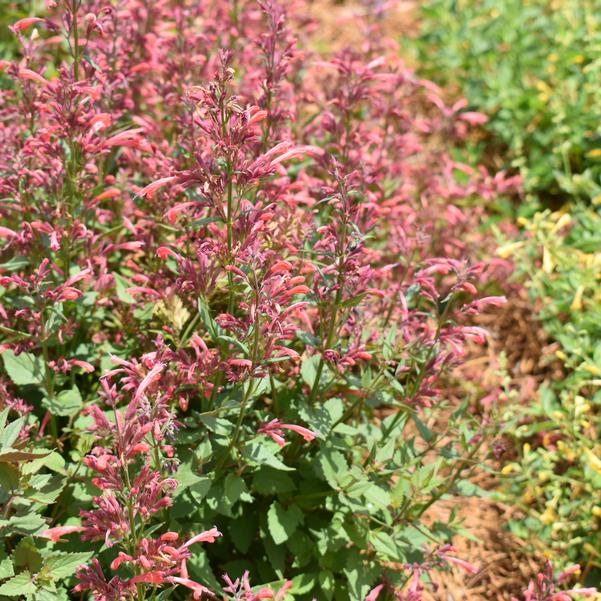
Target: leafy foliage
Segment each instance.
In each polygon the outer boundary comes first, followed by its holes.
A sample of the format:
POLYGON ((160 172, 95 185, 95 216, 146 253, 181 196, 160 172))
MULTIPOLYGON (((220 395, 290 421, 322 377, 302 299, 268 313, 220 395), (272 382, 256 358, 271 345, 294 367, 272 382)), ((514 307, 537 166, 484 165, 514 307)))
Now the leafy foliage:
POLYGON ((601 195, 599 110, 601 100, 597 83, 600 71, 601 29, 596 3, 588 0, 523 2, 519 0, 436 0, 423 5, 422 41, 419 47, 427 73, 446 84, 458 85, 471 105, 487 113, 490 118, 487 126, 493 136, 487 143, 489 150, 496 147, 500 156, 523 175, 526 190, 531 193, 527 212, 538 203, 556 205, 570 199, 591 200, 601 195))
POLYGON ((586 563, 586 573, 599 569, 596 549, 600 543, 598 521, 601 514, 596 497, 601 467, 598 448, 601 359, 599 319, 601 304, 599 293, 599 214, 590 207, 575 206, 572 212, 540 213, 524 226, 531 236, 513 249, 519 264, 525 266, 541 264, 529 273, 530 289, 534 298, 543 300, 540 317, 549 335, 561 344, 556 356, 563 361, 567 375, 563 380, 550 383, 541 389, 538 401, 527 407, 517 407, 507 430, 514 432, 522 450, 518 462, 505 466, 507 475, 506 492, 509 499, 517 498, 524 512, 524 519, 514 524, 515 532, 539 542, 552 553, 555 561, 581 561, 586 563))

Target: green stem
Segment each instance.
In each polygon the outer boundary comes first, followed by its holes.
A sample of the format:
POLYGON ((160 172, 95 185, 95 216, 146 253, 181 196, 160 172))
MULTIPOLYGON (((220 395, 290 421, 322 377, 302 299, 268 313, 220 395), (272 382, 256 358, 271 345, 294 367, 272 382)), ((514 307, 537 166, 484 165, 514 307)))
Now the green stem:
MULTIPOLYGON (((232 261, 233 237, 232 216, 233 194, 232 169, 231 162, 228 162, 228 167, 227 171, 228 175, 227 192, 227 218, 226 222, 227 232, 228 260, 230 262, 232 261)), ((228 287, 229 291, 228 304, 228 313, 232 314, 234 307, 234 293, 233 274, 228 271, 228 287)))
POLYGON ((72 7, 72 22, 71 26, 73 33, 73 57, 74 65, 73 63, 74 73, 74 80, 79 82, 79 77, 80 71, 79 67, 80 59, 79 34, 78 27, 78 20, 77 15, 79 6, 78 5, 78 0, 73 0, 72 7))
POLYGON ((309 404, 313 405, 316 399, 317 394, 321 377, 325 362, 323 352, 331 347, 336 330, 336 326, 340 301, 342 296, 342 286, 339 284, 336 294, 330 317, 330 321, 328 331, 325 348, 323 349, 317 369, 315 378, 309 397, 309 404))

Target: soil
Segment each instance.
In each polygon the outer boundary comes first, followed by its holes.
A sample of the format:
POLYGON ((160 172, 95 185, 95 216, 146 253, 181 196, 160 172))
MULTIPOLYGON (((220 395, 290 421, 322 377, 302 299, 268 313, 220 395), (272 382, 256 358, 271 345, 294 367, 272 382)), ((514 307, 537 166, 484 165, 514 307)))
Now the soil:
MULTIPOLYGON (((513 509, 492 498, 462 497, 439 502, 431 510, 429 519, 444 520, 453 507, 459 507, 458 514, 464 521, 464 526, 474 538, 459 537, 453 542, 459 557, 480 567, 480 572, 474 575, 455 569, 450 572, 437 575, 438 590, 423 597, 428 601, 511 601, 512 597, 520 598, 528 583, 544 565, 544 558, 536 556, 525 543, 508 532, 505 525, 511 517, 513 509)), ((498 376, 497 359, 502 352, 507 358, 513 388, 519 392, 521 401, 525 403, 532 399, 542 381, 562 376, 561 362, 555 359, 554 353, 556 345, 549 342, 541 326, 535 319, 536 310, 523 289, 515 289, 508 303, 501 310, 479 318, 479 324, 492 332, 492 339, 486 348, 473 347, 471 357, 461 368, 461 376, 466 379, 477 369, 480 383, 492 384, 498 376)), ((493 491, 499 487, 493 474, 480 472, 471 480, 484 490, 493 491)))

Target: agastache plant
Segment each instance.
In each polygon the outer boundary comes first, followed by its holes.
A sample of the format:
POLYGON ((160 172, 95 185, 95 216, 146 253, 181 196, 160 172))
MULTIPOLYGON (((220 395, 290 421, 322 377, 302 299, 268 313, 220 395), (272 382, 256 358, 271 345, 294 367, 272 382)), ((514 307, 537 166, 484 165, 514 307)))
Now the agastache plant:
MULTIPOLYGON (((449 376, 488 335, 474 320, 483 311, 496 311, 506 300, 493 281, 510 273, 511 263, 493 258, 491 238, 480 234, 488 199, 514 192, 518 179, 460 163, 454 151, 485 118, 460 102, 448 106, 436 85, 420 79, 401 61, 396 44, 379 36, 379 7, 362 46, 323 56, 312 50, 311 25, 303 16, 304 2, 228 0, 194 2, 67 0, 47 3, 46 13, 12 24, 20 59, 2 63, 0 173, 1 401, 19 421, 10 462, 32 461, 7 480, 11 493, 3 499, 7 556, 19 545, 57 556, 78 549, 71 573, 50 576, 54 560, 26 566, 34 591, 45 587, 105 601, 178 597, 365 599, 379 585, 383 595, 419 595, 422 576, 462 560, 424 548, 445 549, 456 522, 425 525, 424 513, 444 495, 457 492, 477 463, 495 419, 467 413, 467 392, 446 428, 439 427, 438 410, 451 404, 449 376)), ((24 579, 25 568, 15 559, 11 578, 24 579)))

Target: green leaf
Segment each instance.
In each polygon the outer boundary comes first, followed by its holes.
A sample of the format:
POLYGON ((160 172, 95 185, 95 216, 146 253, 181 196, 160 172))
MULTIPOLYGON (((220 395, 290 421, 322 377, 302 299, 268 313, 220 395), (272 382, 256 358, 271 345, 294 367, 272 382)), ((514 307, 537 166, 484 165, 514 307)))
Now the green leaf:
POLYGON ((378 532, 374 532, 370 533, 370 541, 374 548, 383 559, 389 561, 395 561, 400 560, 398 547, 391 536, 385 532, 382 531, 378 532))
POLYGON ((222 334, 217 336, 217 341, 226 344, 230 344, 236 347, 247 357, 249 356, 249 351, 246 345, 232 336, 222 334))
POLYGON ((24 423, 24 418, 20 418, 10 423, 5 427, 0 435, 0 448, 5 449, 10 449, 12 445, 17 439, 22 427, 24 423))
POLYGON ((247 519, 246 516, 240 519, 231 521, 228 527, 229 531, 229 538, 241 553, 247 553, 253 540, 256 536, 257 529, 257 525, 253 519, 247 519))
POLYGON ((200 476, 194 472, 191 463, 182 463, 173 477, 179 482, 177 488, 174 493, 174 496, 177 496, 187 489, 201 483, 204 483, 209 480, 208 484, 210 489, 210 480, 205 476, 200 476))
POLYGON ((43 365, 41 359, 30 353, 22 353, 17 356, 13 351, 9 349, 2 354, 3 363, 7 373, 15 385, 31 385, 40 384, 43 380, 43 365))
POLYGON ((14 568, 12 562, 9 558, 5 558, 0 561, 0 581, 10 577, 14 575, 14 568))
POLYGON ((272 495, 290 492, 296 490, 296 486, 291 477, 286 474, 266 466, 258 470, 253 479, 252 484, 252 488, 258 492, 265 495, 272 495))
POLYGON ((80 391, 75 385, 72 389, 61 391, 52 399, 43 398, 43 403, 54 415, 61 416, 72 416, 77 414, 82 409, 83 401, 80 391))
POLYGON ((233 473, 231 473, 226 476, 224 484, 224 493, 227 500, 229 501, 230 505, 234 505, 239 500, 248 501, 253 499, 248 493, 248 490, 244 481, 241 477, 233 473))
POLYGON ((43 475, 38 474, 31 477, 29 482, 30 488, 26 493, 26 498, 41 504, 46 505, 54 503, 60 495, 65 485, 65 479, 56 475, 43 474, 43 475))
POLYGON ((244 447, 241 454, 247 461, 258 464, 267 465, 275 469, 283 471, 294 471, 294 469, 285 465, 275 454, 279 448, 277 449, 265 442, 249 442, 244 447))
POLYGON ((340 479, 346 475, 348 471, 348 465, 343 454, 329 447, 323 449, 318 458, 320 468, 325 479, 333 488, 338 489, 340 479))
POLYGON ((274 501, 269 508, 267 515, 267 522, 269 531, 274 542, 278 545, 283 543, 290 538, 298 526, 303 520, 303 515, 301 510, 295 504, 288 509, 283 508, 277 501, 274 501))
POLYGON ((122 301, 127 304, 134 304, 136 301, 134 297, 126 291, 126 288, 130 287, 131 285, 124 277, 117 273, 113 273, 115 283, 115 287, 118 298, 122 301))
POLYGON ((73 575, 78 567, 87 563, 93 555, 93 552, 68 553, 60 552, 53 552, 45 557, 44 565, 52 579, 56 580, 68 577, 73 575))
POLYGON ((24 537, 18 544, 12 554, 14 567, 27 569, 30 573, 37 573, 41 569, 43 562, 41 553, 36 547, 32 538, 30 537, 24 537))
POLYGON ((0 463, 9 463, 23 461, 30 461, 50 454, 50 451, 42 451, 44 450, 29 452, 7 448, 0 451, 0 463))
POLYGON ((309 593, 314 587, 316 583, 318 574, 312 573, 304 573, 296 576, 292 579, 293 585, 291 589, 290 588, 290 593, 296 595, 303 595, 309 593))
POLYGON ((435 434, 414 414, 411 416, 420 434, 424 441, 428 442, 432 442, 435 438, 435 434))
POLYGON ((313 355, 303 360, 301 366, 301 375, 304 381, 309 387, 313 387, 315 380, 317 376, 317 367, 321 359, 319 355, 313 355))
POLYGON ((8 528, 11 532, 19 532, 25 534, 35 534, 41 530, 46 528, 46 523, 42 517, 35 513, 28 513, 30 514, 19 516, 12 516, 10 519, 0 523, 0 533, 4 528, 8 528))
POLYGON ((36 589, 35 585, 33 582, 31 575, 28 571, 23 571, 12 578, 0 586, 0 595, 13 596, 29 595, 35 593, 36 589))
POLYGON ((367 508, 370 509, 373 504, 376 509, 387 509, 391 504, 391 498, 390 493, 376 485, 372 484, 369 489, 365 490, 364 497, 367 502, 367 508))

